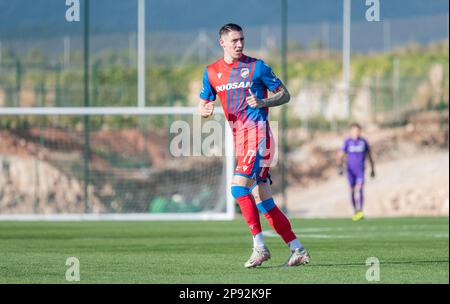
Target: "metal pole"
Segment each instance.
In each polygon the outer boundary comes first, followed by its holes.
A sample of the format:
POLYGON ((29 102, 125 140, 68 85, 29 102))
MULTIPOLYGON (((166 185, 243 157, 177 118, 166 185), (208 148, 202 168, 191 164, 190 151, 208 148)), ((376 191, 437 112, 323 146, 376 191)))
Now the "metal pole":
POLYGON ((133 66, 135 64, 135 60, 134 60, 136 52, 136 37, 135 33, 130 32, 128 35, 128 42, 129 44, 128 49, 129 53, 128 58, 129 56, 129 62, 130 66, 133 66))
POLYGON ((61 106, 61 74, 61 69, 59 65, 58 64, 55 68, 55 98, 54 105, 57 107, 61 106))
POLYGON ((323 46, 323 50, 322 50, 325 55, 328 55, 330 47, 330 26, 328 22, 323 22, 321 25, 321 30, 323 46))
POLYGON ((98 73, 99 67, 99 63, 98 61, 93 64, 92 73, 92 106, 94 107, 98 106, 97 101, 98 103, 98 77, 99 71, 98 73))
POLYGON ((20 106, 20 102, 22 82, 22 67, 21 63, 19 59, 17 59, 16 64, 16 93, 15 98, 13 101, 14 106, 20 106))
POLYGON ((229 219, 234 219, 236 212, 235 200, 231 193, 228 189, 230 189, 232 185, 233 175, 235 164, 234 144, 234 140, 231 128, 225 126, 225 144, 226 166, 226 190, 227 188, 226 195, 226 205, 227 215, 229 219))
POLYGON ((64 36, 63 42, 64 46, 64 70, 66 70, 69 68, 70 64, 70 47, 71 49, 70 42, 70 36, 64 36))
POLYGON ((383 33, 384 51, 386 52, 390 51, 391 47, 391 30, 390 21, 388 20, 384 20, 383 25, 383 33))
POLYGON ((260 52, 261 52, 265 51, 266 46, 267 48, 266 42, 266 38, 268 33, 267 28, 267 26, 263 25, 260 29, 260 52))
POLYGON ((393 93, 394 109, 393 109, 398 120, 399 116, 400 107, 399 102, 399 98, 400 78, 400 61, 398 57, 393 58, 393 93))
POLYGON ((343 79, 344 99, 346 115, 349 120, 350 116, 350 102, 349 98, 350 80, 350 52, 351 40, 350 42, 351 37, 350 33, 351 21, 351 0, 343 0, 343 61, 343 79))
POLYGON ((138 0, 138 107, 145 107, 146 102, 145 101, 145 72, 146 68, 145 55, 146 48, 145 47, 145 0, 138 0))
MULTIPOLYGON (((89 0, 85 0, 84 15, 84 103, 84 107, 89 107, 89 48, 90 50, 89 43, 89 0)), ((83 157, 83 165, 84 195, 84 202, 85 214, 89 211, 88 184, 89 185, 89 154, 90 149, 89 136, 89 116, 84 114, 83 118, 84 134, 83 157)))
MULTIPOLYGON (((283 200, 282 211, 286 213, 288 212, 287 203, 287 195, 286 190, 287 186, 286 173, 286 156, 287 152, 286 135, 286 129, 287 125, 286 120, 286 116, 287 110, 285 105, 281 109, 281 117, 280 121, 281 129, 281 145, 280 162, 281 184, 281 189, 283 200)), ((281 55, 282 79, 286 87, 288 82, 287 69, 287 4, 287 0, 281 0, 281 27, 282 31, 281 40, 281 55)))
POLYGON ((198 50, 199 63, 202 64, 204 64, 205 63, 207 59, 207 55, 206 50, 207 52, 207 47, 208 37, 205 29, 201 29, 199 32, 198 41, 199 45, 198 50))

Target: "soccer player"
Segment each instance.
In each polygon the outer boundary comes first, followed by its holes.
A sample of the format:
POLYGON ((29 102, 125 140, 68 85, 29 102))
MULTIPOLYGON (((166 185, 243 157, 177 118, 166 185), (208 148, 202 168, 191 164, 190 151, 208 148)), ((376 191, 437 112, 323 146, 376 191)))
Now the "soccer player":
POLYGON ((269 171, 270 164, 273 158, 275 145, 268 121, 269 108, 283 105, 291 99, 288 91, 269 66, 261 60, 244 55, 244 37, 242 28, 235 24, 226 24, 219 30, 219 42, 224 52, 223 58, 207 66, 204 72, 203 82, 198 109, 201 116, 205 118, 213 115, 215 99, 218 94, 223 109, 233 133, 237 158, 237 163, 232 182, 231 193, 236 200, 247 223, 253 238, 253 251, 251 256, 244 266, 250 268, 258 266, 271 257, 270 253, 264 241, 260 222, 259 211, 263 214, 272 228, 277 232, 289 247, 291 252, 285 266, 295 266, 309 263, 310 256, 292 230, 289 220, 275 204, 270 186, 271 182, 269 171), (274 96, 268 97, 268 91, 272 92, 274 96))
POLYGON ((375 178, 375 169, 370 147, 366 139, 361 136, 361 126, 354 122, 350 127, 350 137, 346 138, 342 147, 338 154, 337 162, 339 175, 343 175, 344 171, 343 165, 346 161, 346 168, 347 178, 350 186, 351 200, 354 211, 354 214, 352 218, 353 221, 358 221, 364 218, 363 208, 364 200, 365 163, 366 157, 368 157, 371 167, 371 177, 375 178))

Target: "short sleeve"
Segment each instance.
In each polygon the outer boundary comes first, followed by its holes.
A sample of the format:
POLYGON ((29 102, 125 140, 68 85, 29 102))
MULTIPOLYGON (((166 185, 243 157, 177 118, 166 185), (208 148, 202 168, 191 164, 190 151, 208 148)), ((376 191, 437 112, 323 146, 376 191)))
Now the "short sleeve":
POLYGON ((281 80, 277 77, 269 65, 268 65, 263 61, 261 59, 260 70, 260 76, 262 81, 269 91, 273 92, 276 89, 282 84, 281 80))
POLYGON ((216 98, 216 93, 212 87, 209 81, 207 68, 205 68, 204 74, 203 78, 202 89, 200 93, 200 98, 207 101, 214 101, 216 98))

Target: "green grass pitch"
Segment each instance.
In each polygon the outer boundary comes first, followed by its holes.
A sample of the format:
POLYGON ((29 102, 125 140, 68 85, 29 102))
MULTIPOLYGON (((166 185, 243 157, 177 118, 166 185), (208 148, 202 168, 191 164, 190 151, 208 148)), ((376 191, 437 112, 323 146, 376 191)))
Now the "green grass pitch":
POLYGON ((312 258, 310 265, 288 268, 279 266, 287 259, 289 251, 280 238, 273 234, 263 218, 263 229, 268 232, 266 239, 273 258, 256 269, 246 269, 242 266, 251 253, 251 238, 243 220, 215 222, 54 222, 0 222, 0 283, 65 283, 66 259, 73 256, 80 260, 80 283, 308 283, 377 283, 366 281, 366 258, 375 257, 380 261, 380 283, 449 283, 449 243, 448 238, 449 226, 448 217, 440 218, 402 218, 368 219, 355 223, 347 219, 292 220, 293 228, 310 251, 312 258))

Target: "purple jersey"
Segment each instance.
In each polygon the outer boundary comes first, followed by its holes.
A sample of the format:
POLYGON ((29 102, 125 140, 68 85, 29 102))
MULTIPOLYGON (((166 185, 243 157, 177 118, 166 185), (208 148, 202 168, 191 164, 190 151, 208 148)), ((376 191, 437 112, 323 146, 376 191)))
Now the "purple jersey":
POLYGON ((363 172, 365 168, 365 160, 366 154, 370 148, 368 142, 363 138, 353 139, 348 137, 344 142, 341 150, 347 154, 347 168, 354 172, 363 172))

